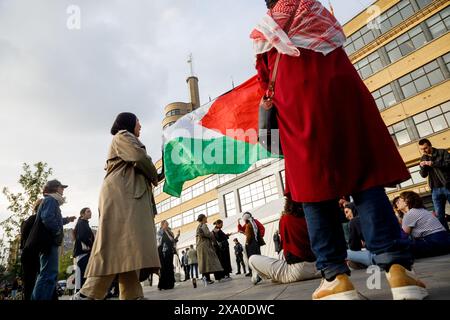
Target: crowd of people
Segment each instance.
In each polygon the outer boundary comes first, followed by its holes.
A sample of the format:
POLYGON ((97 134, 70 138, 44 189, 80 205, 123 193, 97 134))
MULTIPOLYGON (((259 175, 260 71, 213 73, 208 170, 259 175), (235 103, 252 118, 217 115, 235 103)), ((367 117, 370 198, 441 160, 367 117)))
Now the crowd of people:
MULTIPOLYGON (((83 208, 73 231, 75 243, 73 253, 75 268, 75 300, 104 299, 111 295, 112 290, 119 293, 120 299, 143 299, 143 292, 140 282, 158 273, 158 290, 173 290, 177 279, 175 272, 177 260, 183 269, 184 281, 192 280, 195 289, 200 275, 204 285, 230 280, 232 272, 230 251, 234 253, 237 270, 236 275, 243 273, 256 285, 264 279, 280 283, 288 283, 323 277, 322 283, 347 280, 338 276, 329 282, 318 256, 318 249, 312 244, 317 241, 311 233, 307 215, 308 207, 305 203, 294 201, 289 193, 285 198, 285 206, 280 218, 278 228, 273 238, 278 258, 261 255, 261 247, 265 245, 265 226, 249 212, 245 212, 237 222, 237 232, 243 235, 245 243, 241 244, 237 238, 232 239, 234 246, 230 249, 230 233, 224 233, 222 219, 215 220, 212 231, 208 226, 208 217, 202 214, 197 218, 196 247, 192 245, 181 252, 181 260, 176 250, 181 231, 174 234, 166 220, 162 220, 158 232, 153 227, 153 216, 148 213, 154 202, 149 183, 157 184, 162 178, 156 171, 142 144, 138 140, 140 124, 133 114, 119 114, 112 130, 114 136, 107 167, 107 174, 100 199, 100 222, 97 237, 88 224, 93 212, 88 208, 83 208), (117 232, 112 240, 112 231, 125 227, 122 221, 127 221, 129 232, 117 232), (143 172, 153 172, 146 182, 143 172), (130 245, 135 247, 133 256, 129 254, 130 245), (127 167, 133 162, 133 172, 127 167), (147 254, 140 254, 148 250, 155 250, 147 254), (129 131, 134 127, 134 135, 129 131), (124 181, 122 175, 129 176, 124 181), (130 187, 127 181, 134 182, 130 187)), ((33 215, 23 222, 21 229, 21 240, 23 277, 11 291, 12 299, 21 291, 25 300, 57 300, 58 250, 63 238, 63 225, 74 221, 76 217, 62 218, 60 207, 65 203, 64 191, 68 186, 52 179, 45 186, 43 192, 44 197, 36 202, 33 215)), ((412 191, 405 191, 393 199, 390 219, 399 227, 393 246, 399 248, 406 248, 412 259, 442 255, 450 252, 450 240, 447 222, 442 223, 438 213, 426 210, 421 196, 412 191)), ((373 208, 356 203, 357 197, 342 197, 335 201, 336 243, 343 241, 345 266, 350 270, 365 268, 377 264, 380 253, 367 243, 367 229, 370 222, 365 211, 373 208), (340 223, 343 215, 348 223, 340 223)), ((349 287, 351 292, 337 293, 339 298, 354 298, 355 288, 349 287)), ((435 166, 422 170, 424 176, 434 174, 435 166)), ((433 149, 422 151, 440 155, 440 150, 433 149)), ((429 179, 431 190, 436 185, 436 181, 429 179)), ((422 289, 426 287, 418 280, 414 280, 422 289)), ((427 163, 421 163, 421 167, 431 166, 427 163)))

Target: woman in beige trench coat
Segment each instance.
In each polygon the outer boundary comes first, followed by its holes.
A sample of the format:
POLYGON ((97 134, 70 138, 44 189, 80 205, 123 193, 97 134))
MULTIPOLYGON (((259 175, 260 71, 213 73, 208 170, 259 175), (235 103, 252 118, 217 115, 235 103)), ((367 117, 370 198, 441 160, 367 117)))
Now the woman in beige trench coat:
POLYGON ((213 273, 223 271, 223 269, 217 256, 215 250, 213 246, 214 236, 212 232, 208 229, 207 222, 207 217, 203 214, 199 214, 197 221, 201 224, 197 227, 196 236, 197 254, 198 260, 198 264, 199 270, 203 277, 203 280, 210 284, 214 282, 210 278, 210 274, 213 273))
POLYGON ((146 152, 145 147, 138 139, 141 127, 139 121, 135 115, 130 113, 120 113, 110 131, 114 136, 109 152, 106 168, 107 173, 102 186, 99 202, 99 226, 85 275, 87 279, 78 295, 74 296, 74 300, 89 299, 103 299, 116 275, 118 275, 120 294, 120 300, 129 300, 143 298, 143 291, 139 281, 139 270, 144 269, 152 269, 156 271, 160 268, 160 264, 157 249, 151 184, 156 186, 158 182, 158 175, 155 167, 146 152))

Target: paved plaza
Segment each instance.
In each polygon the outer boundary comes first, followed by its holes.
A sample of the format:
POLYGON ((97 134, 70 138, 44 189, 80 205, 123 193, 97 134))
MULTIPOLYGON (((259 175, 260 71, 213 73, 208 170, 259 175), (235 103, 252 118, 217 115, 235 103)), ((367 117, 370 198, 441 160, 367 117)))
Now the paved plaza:
MULTIPOLYGON (((319 286, 320 279, 298 282, 290 284, 279 284, 273 283, 269 280, 262 281, 256 286, 251 283, 250 278, 240 275, 238 276, 233 276, 233 280, 224 282, 216 282, 206 287, 203 286, 201 280, 198 280, 198 286, 194 289, 190 281, 177 283, 173 290, 166 290, 158 291, 156 280, 152 286, 144 286, 145 298, 152 300, 310 300, 312 292, 319 286)), ((430 295, 427 299, 438 300, 450 300, 450 255, 437 257, 417 260, 414 267, 416 272, 427 286, 430 295)), ((381 276, 381 284, 380 289, 369 289, 367 285, 367 280, 372 274, 366 273, 366 270, 354 270, 351 278, 354 284, 357 289, 365 299, 374 300, 391 300, 392 296, 384 272, 381 276)), ((372 285, 375 284, 372 280, 368 282, 372 285)))

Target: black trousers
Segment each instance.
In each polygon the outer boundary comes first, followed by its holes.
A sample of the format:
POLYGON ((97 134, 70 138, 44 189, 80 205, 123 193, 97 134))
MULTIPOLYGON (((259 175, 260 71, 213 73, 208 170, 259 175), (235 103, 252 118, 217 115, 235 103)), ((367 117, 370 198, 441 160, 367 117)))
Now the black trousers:
POLYGON ((190 278, 190 265, 185 265, 184 268, 185 276, 185 280, 189 280, 190 278))
POLYGON ((28 252, 27 250, 22 251, 21 260, 23 277, 22 280, 23 280, 24 300, 31 300, 31 296, 33 291, 40 268, 40 261, 39 254, 35 253, 28 252))
POLYGON ((238 273, 241 273, 241 264, 243 268, 243 273, 246 273, 246 267, 244 261, 242 253, 241 255, 237 255, 236 257, 236 261, 238 273))

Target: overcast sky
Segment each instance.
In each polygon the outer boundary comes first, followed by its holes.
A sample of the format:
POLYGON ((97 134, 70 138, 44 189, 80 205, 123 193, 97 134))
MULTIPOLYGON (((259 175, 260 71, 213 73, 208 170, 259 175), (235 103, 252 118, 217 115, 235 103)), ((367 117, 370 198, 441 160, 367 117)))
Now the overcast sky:
MULTIPOLYGON (((194 72, 199 78, 200 96, 203 103, 231 89, 231 78, 237 85, 255 74, 253 53, 249 33, 266 11, 264 0, 70 0, 46 0, 36 1, 14 0, 0 0, 0 117, 3 128, 0 138, 0 188, 7 186, 13 191, 20 191, 18 181, 23 161, 30 164, 40 161, 47 162, 54 170, 54 177, 71 186, 66 191, 68 203, 63 206, 63 215, 77 215, 81 207, 90 206, 95 214, 90 225, 97 225, 97 200, 104 173, 103 168, 111 137, 109 130, 117 112, 128 111, 136 113, 144 126, 140 137, 155 162, 160 158, 161 142, 161 126, 164 105, 176 101, 188 101, 188 92, 185 80, 188 74, 187 55, 192 52, 194 59, 194 72), (79 6, 81 16, 80 29, 69 29, 66 24, 71 15, 66 12, 70 5, 79 6)), ((372 0, 332 0, 337 18, 343 24, 368 6, 372 0)), ((0 193, 0 222, 8 216, 6 198, 0 193)), ((322 2, 328 6, 328 0, 322 2)))

